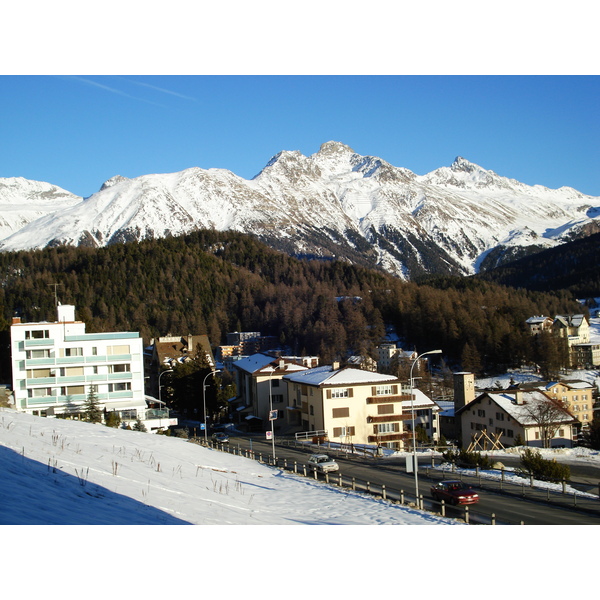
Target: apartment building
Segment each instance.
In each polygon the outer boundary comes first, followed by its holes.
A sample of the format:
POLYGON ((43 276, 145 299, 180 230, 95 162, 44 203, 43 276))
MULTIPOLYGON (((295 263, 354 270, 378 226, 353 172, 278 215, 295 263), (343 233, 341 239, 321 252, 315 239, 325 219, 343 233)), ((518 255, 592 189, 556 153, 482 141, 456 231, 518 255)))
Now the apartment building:
POLYGON ((143 342, 137 332, 86 333, 84 322, 75 319, 75 307, 71 305, 58 305, 57 310, 57 321, 23 323, 20 318, 14 318, 11 327, 11 354, 13 377, 13 391, 16 410, 39 416, 77 415, 83 411, 83 406, 91 389, 95 392, 102 410, 117 412, 124 423, 134 422, 138 419, 145 423, 149 430, 166 427, 172 424, 163 410, 148 411, 144 393, 143 342))

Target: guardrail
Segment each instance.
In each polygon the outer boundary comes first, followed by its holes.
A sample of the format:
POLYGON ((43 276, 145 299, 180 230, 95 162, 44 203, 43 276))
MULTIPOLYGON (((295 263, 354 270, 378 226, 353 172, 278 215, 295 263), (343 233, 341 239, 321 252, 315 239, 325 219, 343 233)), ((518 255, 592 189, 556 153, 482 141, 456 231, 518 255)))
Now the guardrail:
POLYGON ((486 524, 490 525, 503 524, 524 524, 522 521, 518 523, 505 520, 498 520, 494 513, 488 515, 474 510, 468 506, 457 506, 449 505, 443 501, 436 501, 425 498, 421 494, 417 500, 415 493, 411 494, 402 489, 390 488, 383 484, 375 483, 355 477, 348 477, 339 471, 334 473, 321 473, 305 464, 279 457, 274 460, 271 454, 264 455, 249 449, 245 449, 235 445, 215 443, 211 440, 206 443, 200 438, 190 438, 191 442, 214 449, 251 459, 272 466, 339 487, 370 494, 376 497, 405 506, 435 513, 442 516, 463 521, 467 524, 486 524))

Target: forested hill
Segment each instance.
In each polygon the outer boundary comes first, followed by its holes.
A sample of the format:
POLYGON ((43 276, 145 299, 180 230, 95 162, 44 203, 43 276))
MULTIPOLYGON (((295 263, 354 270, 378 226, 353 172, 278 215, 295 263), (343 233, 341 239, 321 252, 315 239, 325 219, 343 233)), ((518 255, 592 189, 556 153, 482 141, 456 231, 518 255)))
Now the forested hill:
POLYGON ((591 298, 600 296, 600 264, 598 260, 600 249, 600 232, 587 237, 564 244, 515 261, 476 276, 479 279, 513 287, 539 291, 568 290, 576 298, 591 298))
MULTIPOLYGON (((76 305, 77 317, 87 323, 87 331, 139 331, 146 342, 156 336, 207 333, 213 345, 224 343, 226 333, 235 330, 260 331, 265 335, 275 335, 294 353, 318 354, 323 364, 345 356, 348 349, 366 354, 381 340, 385 324, 393 324, 407 347, 425 351, 439 346, 448 361, 481 360, 487 365, 504 365, 520 359, 528 350, 523 330, 524 320, 534 314, 554 314, 580 311, 580 307, 565 293, 536 293, 523 290, 517 291, 488 282, 459 278, 428 285, 404 282, 392 276, 335 261, 302 261, 270 249, 251 236, 230 232, 200 231, 185 236, 108 246, 104 248, 58 247, 44 250, 0 253, 0 330, 2 337, 0 364, 8 365, 8 334, 11 317, 16 313, 26 321, 55 320, 55 292, 60 303, 76 305)), ((5 365, 1 380, 8 382, 5 365)))

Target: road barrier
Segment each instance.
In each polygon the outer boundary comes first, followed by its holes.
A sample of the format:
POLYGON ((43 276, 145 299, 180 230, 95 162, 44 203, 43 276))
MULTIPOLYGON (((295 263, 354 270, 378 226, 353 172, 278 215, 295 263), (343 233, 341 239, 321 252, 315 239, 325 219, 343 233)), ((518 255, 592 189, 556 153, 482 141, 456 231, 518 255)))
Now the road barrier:
POLYGON ((348 477, 339 471, 332 473, 321 473, 303 463, 292 462, 287 459, 275 458, 268 453, 265 457, 260 453, 234 445, 209 442, 205 444, 203 439, 193 438, 189 441, 221 451, 241 456, 306 477, 311 477, 326 484, 368 494, 385 501, 459 520, 469 524, 485 524, 489 525, 504 524, 524 524, 497 519, 494 513, 488 515, 478 512, 467 506, 451 506, 442 501, 431 500, 422 496, 418 498, 402 489, 393 489, 380 484, 352 477, 348 477))

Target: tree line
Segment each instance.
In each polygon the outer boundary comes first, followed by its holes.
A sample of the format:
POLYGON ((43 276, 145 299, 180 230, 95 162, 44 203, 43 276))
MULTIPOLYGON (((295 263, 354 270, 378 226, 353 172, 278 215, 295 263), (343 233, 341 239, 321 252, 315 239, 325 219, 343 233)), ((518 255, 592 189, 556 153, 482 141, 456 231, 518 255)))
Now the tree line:
POLYGON ((338 261, 298 259, 271 249, 250 235, 203 230, 183 236, 113 245, 103 248, 61 246, 42 250, 0 253, 0 380, 9 381, 9 329, 12 315, 20 315, 24 322, 56 319, 55 296, 63 304, 75 304, 78 318, 86 322, 87 332, 138 331, 146 344, 153 338, 166 335, 207 334, 214 347, 225 342, 227 331, 259 331, 264 335, 273 335, 294 354, 318 355, 324 364, 345 358, 348 352, 370 356, 385 334, 386 325, 394 327, 405 349, 443 349, 445 359, 455 366, 470 370, 500 371, 535 358, 534 342, 523 325, 528 317, 539 314, 553 315, 582 312, 572 295, 564 291, 541 292, 518 289, 475 278, 442 278, 408 283, 383 272, 338 261))

